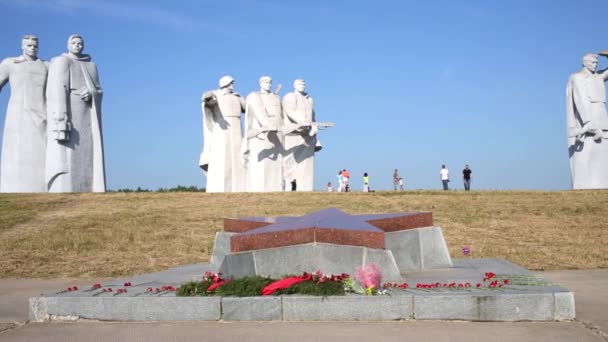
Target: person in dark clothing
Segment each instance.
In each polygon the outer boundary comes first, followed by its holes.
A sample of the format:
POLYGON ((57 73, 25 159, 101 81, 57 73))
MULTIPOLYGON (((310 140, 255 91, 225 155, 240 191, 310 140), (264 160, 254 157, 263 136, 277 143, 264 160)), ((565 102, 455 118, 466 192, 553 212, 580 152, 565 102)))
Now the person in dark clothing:
POLYGON ((296 179, 293 179, 291 183, 291 191, 296 191, 297 187, 296 179))
POLYGON ((463 172, 463 179, 465 191, 470 191, 470 186, 472 169, 471 171, 468 164, 466 164, 465 167, 462 172, 463 172))

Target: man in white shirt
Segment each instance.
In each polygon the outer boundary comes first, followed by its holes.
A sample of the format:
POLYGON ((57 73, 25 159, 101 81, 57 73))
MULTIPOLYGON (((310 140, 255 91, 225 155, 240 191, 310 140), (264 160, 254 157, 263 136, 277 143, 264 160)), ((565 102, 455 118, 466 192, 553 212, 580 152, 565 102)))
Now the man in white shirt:
POLYGON ((443 186, 443 190, 449 190, 448 186, 449 178, 449 171, 444 164, 443 166, 442 164, 442 168, 440 171, 440 178, 442 182, 443 186))

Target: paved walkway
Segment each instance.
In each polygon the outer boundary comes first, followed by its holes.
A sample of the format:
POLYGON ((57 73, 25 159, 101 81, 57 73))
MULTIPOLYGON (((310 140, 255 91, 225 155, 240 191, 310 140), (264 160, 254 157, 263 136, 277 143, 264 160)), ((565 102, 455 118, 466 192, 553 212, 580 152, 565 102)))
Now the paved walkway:
POLYGON ((507 323, 485 322, 448 322, 426 321, 396 322, 303 322, 299 323, 277 322, 239 322, 235 323, 211 322, 163 322, 151 323, 79 321, 73 322, 27 323, 28 314, 28 298, 50 289, 61 289, 71 285, 87 285, 99 280, 0 280, 0 341, 194 341, 284 341, 288 340, 317 341, 328 338, 353 341, 401 341, 409 339, 417 339, 439 341, 492 341, 496 340, 519 341, 608 341, 608 270, 591 270, 587 271, 563 271, 541 272, 542 275, 572 290, 575 294, 577 320, 573 322, 521 322, 507 323))

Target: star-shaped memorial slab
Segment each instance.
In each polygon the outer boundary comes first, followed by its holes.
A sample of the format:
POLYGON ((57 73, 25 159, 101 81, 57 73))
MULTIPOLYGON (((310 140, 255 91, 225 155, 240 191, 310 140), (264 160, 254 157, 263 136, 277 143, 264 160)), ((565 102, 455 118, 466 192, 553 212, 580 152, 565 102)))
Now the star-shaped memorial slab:
POLYGON ((365 247, 379 249, 384 249, 384 232, 392 232, 416 228, 433 226, 432 213, 428 212, 410 212, 383 214, 351 215, 335 208, 329 208, 306 215, 295 217, 291 216, 275 217, 247 217, 239 219, 224 219, 224 231, 238 233, 231 237, 231 253, 304 244, 316 242, 365 247))

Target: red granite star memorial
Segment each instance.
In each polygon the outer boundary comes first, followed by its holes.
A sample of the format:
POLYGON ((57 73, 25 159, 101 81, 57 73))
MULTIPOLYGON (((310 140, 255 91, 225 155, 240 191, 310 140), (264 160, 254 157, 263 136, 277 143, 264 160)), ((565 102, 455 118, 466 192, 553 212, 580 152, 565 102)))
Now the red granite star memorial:
POLYGON ((224 228, 226 232, 237 233, 230 238, 231 253, 235 253, 262 249, 283 247, 317 242, 344 245, 358 246, 379 249, 385 249, 385 233, 432 226, 433 222, 431 212, 408 212, 381 214, 350 215, 336 208, 329 208, 298 217, 246 217, 238 219, 224 219, 224 228))

